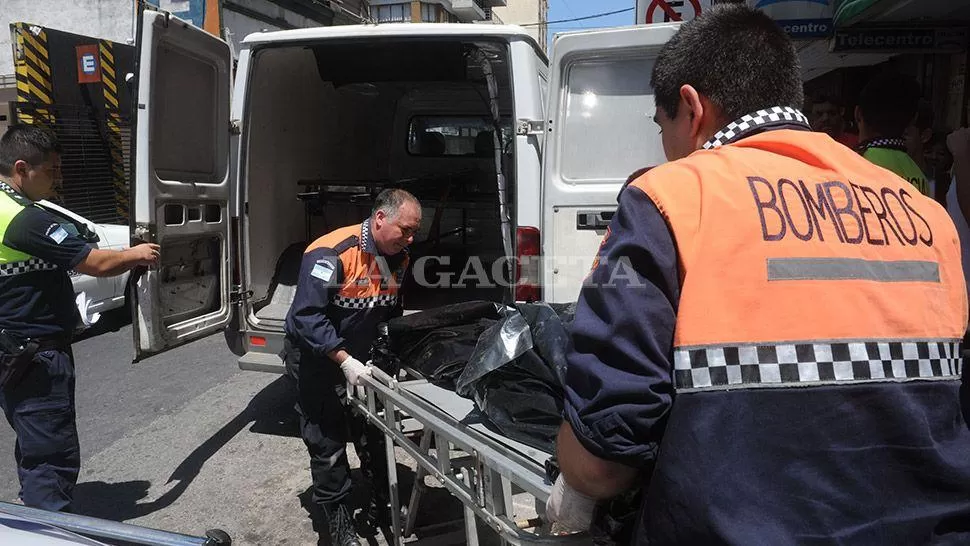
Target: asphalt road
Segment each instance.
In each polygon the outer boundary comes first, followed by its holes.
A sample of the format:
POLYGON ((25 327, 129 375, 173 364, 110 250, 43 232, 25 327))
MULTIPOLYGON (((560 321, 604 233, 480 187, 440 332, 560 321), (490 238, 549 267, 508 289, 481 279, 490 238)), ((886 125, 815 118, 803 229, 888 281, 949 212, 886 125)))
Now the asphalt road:
MULTIPOLYGON (((317 533, 304 505, 310 480, 308 461, 293 408, 294 395, 287 379, 276 375, 239 370, 220 333, 132 365, 132 331, 125 318, 110 315, 74 344, 77 372, 77 412, 82 454, 82 470, 75 496, 76 510, 83 514, 197 536, 214 527, 228 531, 235 544, 317 544, 317 533)), ((0 425, 0 499, 11 501, 18 496, 18 484, 13 456, 14 435, 7 424, 0 425)), ((459 505, 434 483, 426 482, 432 487, 426 503, 433 524, 461 516, 459 505)), ((464 543, 447 524, 440 533, 418 542, 439 545, 464 543)), ((399 465, 402 493, 408 490, 414 475, 405 463, 399 465)), ((386 544, 380 534, 370 544, 386 544)), ((364 505, 359 494, 354 503, 364 505)), ((351 464, 357 465, 350 448, 351 464)))

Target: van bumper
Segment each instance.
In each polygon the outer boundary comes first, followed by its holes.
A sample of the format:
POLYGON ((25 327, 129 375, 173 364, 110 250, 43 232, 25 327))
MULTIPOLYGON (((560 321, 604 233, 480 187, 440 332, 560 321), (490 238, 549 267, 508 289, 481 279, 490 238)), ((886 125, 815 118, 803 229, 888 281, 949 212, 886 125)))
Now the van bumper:
POLYGON ((285 373, 285 366, 281 356, 285 334, 278 332, 248 330, 241 333, 241 343, 245 351, 237 362, 241 370, 275 373, 281 374, 285 373))

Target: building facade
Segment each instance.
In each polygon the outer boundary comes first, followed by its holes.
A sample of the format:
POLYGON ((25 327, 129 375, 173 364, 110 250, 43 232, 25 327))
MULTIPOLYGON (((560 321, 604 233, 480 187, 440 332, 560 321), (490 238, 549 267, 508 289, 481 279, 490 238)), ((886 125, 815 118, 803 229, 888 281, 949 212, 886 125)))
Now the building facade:
POLYGON ((489 20, 489 13, 493 8, 505 6, 507 0, 370 0, 370 16, 372 20, 379 23, 402 22, 414 22, 437 23, 445 22, 460 23, 470 23, 483 22, 489 20))
POLYGON ((536 40, 545 52, 547 46, 548 18, 549 5, 547 0, 507 0, 504 6, 496 6, 491 9, 492 22, 517 25, 522 25, 536 40))

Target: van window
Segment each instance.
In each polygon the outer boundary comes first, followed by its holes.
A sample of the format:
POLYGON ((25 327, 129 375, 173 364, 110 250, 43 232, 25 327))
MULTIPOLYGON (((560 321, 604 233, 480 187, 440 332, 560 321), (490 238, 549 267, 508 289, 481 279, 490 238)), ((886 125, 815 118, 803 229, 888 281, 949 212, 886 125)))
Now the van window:
POLYGON ((219 143, 217 130, 220 111, 218 105, 221 100, 227 99, 220 91, 219 73, 214 65, 164 43, 158 49, 156 57, 153 121, 151 125, 152 131, 152 163, 159 177, 165 179, 178 179, 187 177, 196 182, 217 183, 222 175, 217 165, 218 161, 219 143))
MULTIPOLYGON (((408 152, 412 155, 430 157, 453 156, 492 157, 494 153, 494 127, 490 120, 480 117, 447 117, 417 116, 411 119, 408 141, 408 152)), ((501 142, 508 143, 512 137, 511 126, 503 126, 501 142)))
POLYGON ((659 128, 653 120, 655 109, 652 89, 649 82, 654 60, 647 58, 629 58, 613 60, 579 60, 569 66, 566 79, 566 106, 561 118, 562 134, 562 148, 559 152, 561 173, 564 180, 575 183, 624 181, 633 171, 643 167, 657 165, 665 161, 660 141, 659 128))

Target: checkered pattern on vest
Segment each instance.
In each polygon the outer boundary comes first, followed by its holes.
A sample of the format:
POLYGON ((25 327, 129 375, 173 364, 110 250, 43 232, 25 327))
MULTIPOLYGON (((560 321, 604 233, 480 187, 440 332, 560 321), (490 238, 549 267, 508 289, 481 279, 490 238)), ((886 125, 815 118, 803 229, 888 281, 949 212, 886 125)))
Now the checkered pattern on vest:
MULTIPOLYGON (((0 264, 0 277, 6 277, 19 275, 37 271, 52 270, 57 269, 56 265, 41 259, 32 257, 26 260, 0 264)), ((22 204, 30 202, 26 198, 17 193, 14 189, 4 182, 0 181, 0 191, 8 194, 14 198, 14 200, 22 204)))
POLYGON ((331 300, 333 304, 339 307, 350 309, 364 309, 378 307, 392 307, 397 304, 398 299, 397 295, 381 295, 377 296, 356 298, 340 296, 338 295, 331 300))
POLYGON ((776 106, 745 115, 725 127, 704 144, 703 149, 715 149, 744 137, 756 130, 760 131, 774 126, 785 125, 798 125, 811 130, 807 117, 797 109, 789 107, 780 107, 776 106))
POLYGON ((961 342, 953 340, 935 340, 931 341, 860 341, 825 343, 794 343, 716 347, 678 348, 674 352, 675 386, 678 391, 723 390, 738 388, 789 387, 891 381, 958 379, 962 370, 961 342))
POLYGON ((56 265, 38 258, 31 258, 25 261, 0 264, 0 277, 14 276, 32 272, 57 269, 56 265))

